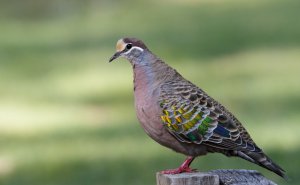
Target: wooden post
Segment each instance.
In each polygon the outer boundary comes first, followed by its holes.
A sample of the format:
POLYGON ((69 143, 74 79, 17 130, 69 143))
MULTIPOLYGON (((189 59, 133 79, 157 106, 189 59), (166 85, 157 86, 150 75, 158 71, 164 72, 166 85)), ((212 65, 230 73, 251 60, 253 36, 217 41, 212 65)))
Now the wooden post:
POLYGON ((228 169, 224 170, 214 170, 209 172, 205 172, 185 173, 173 175, 162 174, 158 172, 156 176, 157 185, 276 185, 275 183, 267 179, 258 172, 253 170, 233 170, 228 169))
POLYGON ((173 175, 162 174, 158 172, 156 175, 157 183, 157 185, 201 185, 219 185, 219 177, 216 175, 208 173, 203 173, 199 172, 193 173, 184 173, 173 175))

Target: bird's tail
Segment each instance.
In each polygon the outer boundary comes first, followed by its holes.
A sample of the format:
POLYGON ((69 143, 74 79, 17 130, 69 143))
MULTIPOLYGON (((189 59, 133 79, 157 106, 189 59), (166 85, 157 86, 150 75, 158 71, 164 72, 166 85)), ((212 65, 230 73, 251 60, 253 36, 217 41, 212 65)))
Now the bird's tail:
POLYGON ((268 156, 261 151, 261 152, 240 151, 239 151, 237 153, 238 156, 251 162, 259 165, 277 174, 287 180, 289 180, 288 179, 287 175, 286 175, 284 170, 278 165, 271 160, 268 156))

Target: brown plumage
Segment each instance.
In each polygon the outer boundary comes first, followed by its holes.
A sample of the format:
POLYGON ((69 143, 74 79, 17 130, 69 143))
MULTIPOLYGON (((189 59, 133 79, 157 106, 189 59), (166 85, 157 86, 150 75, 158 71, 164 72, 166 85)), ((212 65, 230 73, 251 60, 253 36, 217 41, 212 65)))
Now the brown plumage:
POLYGON ((227 156, 237 156, 268 169, 285 178, 285 171, 271 160, 254 142, 246 130, 234 115, 229 112, 225 107, 209 96, 201 89, 189 81, 185 79, 174 69, 169 66, 151 52, 142 41, 134 38, 125 38, 119 40, 116 47, 117 51, 110 60, 110 62, 121 56, 129 60, 133 67, 134 75, 134 84, 135 106, 138 119, 147 134, 153 139, 162 145, 188 156, 187 160, 177 169, 164 171, 162 173, 175 173, 188 172, 192 171, 189 166, 195 157, 214 152, 224 153, 227 156))

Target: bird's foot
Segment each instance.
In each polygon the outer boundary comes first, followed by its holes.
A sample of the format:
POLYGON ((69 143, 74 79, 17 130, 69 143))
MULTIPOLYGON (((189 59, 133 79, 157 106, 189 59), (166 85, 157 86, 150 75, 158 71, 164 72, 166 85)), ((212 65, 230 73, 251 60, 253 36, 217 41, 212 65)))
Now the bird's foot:
POLYGON ((187 173, 197 172, 197 171, 196 169, 192 169, 188 167, 183 168, 181 167, 174 169, 170 169, 162 171, 159 173, 166 174, 178 174, 186 172, 187 173))
POLYGON ((189 167, 191 163, 194 159, 194 157, 188 156, 186 159, 179 168, 175 169, 171 169, 162 171, 159 173, 166 174, 178 174, 186 172, 188 173, 195 172, 198 170, 192 169, 189 167))

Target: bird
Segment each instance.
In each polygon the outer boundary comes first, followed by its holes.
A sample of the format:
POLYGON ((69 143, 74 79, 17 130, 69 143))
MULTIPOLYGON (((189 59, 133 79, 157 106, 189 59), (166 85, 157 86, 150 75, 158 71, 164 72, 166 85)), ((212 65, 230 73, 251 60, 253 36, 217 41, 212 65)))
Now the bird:
POLYGON ((185 160, 178 168, 161 171, 164 174, 176 174, 196 171, 189 166, 196 157, 205 155, 209 153, 220 153, 229 157, 233 156, 242 158, 267 169, 286 179, 286 172, 278 165, 271 160, 256 144, 238 119, 222 105, 197 86, 185 78, 161 59, 150 51, 143 41, 136 38, 125 37, 118 40, 116 44, 116 51, 109 60, 109 63, 120 57, 128 60, 132 66, 133 72, 134 96, 136 116, 147 135, 160 144, 186 156, 185 160))

